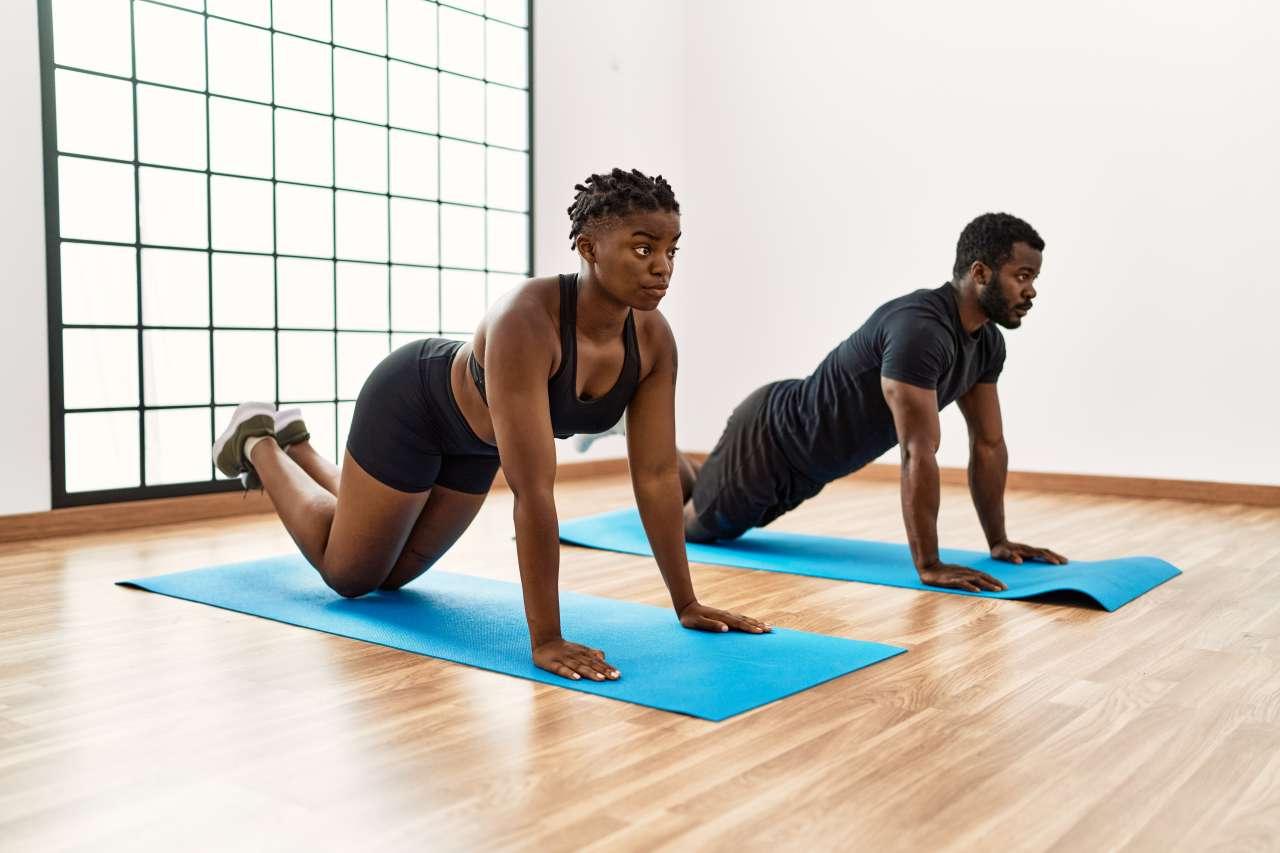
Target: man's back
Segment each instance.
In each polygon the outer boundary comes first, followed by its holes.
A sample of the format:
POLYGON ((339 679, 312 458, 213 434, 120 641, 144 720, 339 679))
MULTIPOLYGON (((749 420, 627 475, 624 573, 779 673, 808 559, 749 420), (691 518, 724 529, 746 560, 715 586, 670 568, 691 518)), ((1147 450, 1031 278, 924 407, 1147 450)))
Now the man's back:
POLYGON ((789 464, 799 473, 816 483, 827 483, 864 466, 898 443, 893 418, 881 390, 881 376, 936 390, 940 410, 981 381, 994 383, 1004 365, 1005 349, 1001 332, 988 322, 971 337, 961 326, 954 287, 949 283, 935 289, 922 289, 895 299, 879 307, 860 328, 834 348, 807 378, 779 383, 769 400, 767 419, 779 447, 789 464))

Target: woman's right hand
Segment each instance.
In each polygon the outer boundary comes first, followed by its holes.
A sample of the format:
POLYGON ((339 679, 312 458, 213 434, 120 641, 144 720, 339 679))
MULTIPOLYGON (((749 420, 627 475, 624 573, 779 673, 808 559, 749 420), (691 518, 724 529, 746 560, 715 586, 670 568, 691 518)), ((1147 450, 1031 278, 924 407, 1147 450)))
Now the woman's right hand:
POLYGON ((533 649, 533 659, 536 666, 553 673, 574 680, 579 680, 584 677, 595 681, 614 680, 620 677, 620 673, 606 662, 603 651, 561 639, 556 639, 541 644, 533 649))

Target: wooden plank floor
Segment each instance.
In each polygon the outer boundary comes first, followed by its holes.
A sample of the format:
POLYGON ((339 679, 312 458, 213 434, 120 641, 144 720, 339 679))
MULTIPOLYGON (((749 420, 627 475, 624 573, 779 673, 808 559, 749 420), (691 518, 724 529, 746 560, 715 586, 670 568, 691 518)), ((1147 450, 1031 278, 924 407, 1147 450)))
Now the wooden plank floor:
MULTIPOLYGON (((1280 844, 1280 509, 1014 492, 1008 503, 1013 535, 1082 559, 1152 552, 1175 563, 1186 573, 1114 614, 1072 606, 995 601, 749 571, 694 567, 700 597, 794 628, 905 645, 910 653, 717 725, 114 586, 111 581, 287 552, 292 546, 275 518, 236 519, 0 546, 0 849, 473 849, 1263 850, 1280 844)), ((897 491, 891 483, 840 483, 775 525, 782 529, 901 541, 897 491)), ((664 605, 658 572, 645 559, 565 548, 562 588, 664 605)), ((439 568, 515 580, 509 493, 495 493, 475 525, 439 568)), ((564 483, 558 497, 563 517, 625 505, 631 500, 625 479, 564 483)), ((962 489, 946 488, 940 529, 947 547, 978 547, 981 533, 962 489)))

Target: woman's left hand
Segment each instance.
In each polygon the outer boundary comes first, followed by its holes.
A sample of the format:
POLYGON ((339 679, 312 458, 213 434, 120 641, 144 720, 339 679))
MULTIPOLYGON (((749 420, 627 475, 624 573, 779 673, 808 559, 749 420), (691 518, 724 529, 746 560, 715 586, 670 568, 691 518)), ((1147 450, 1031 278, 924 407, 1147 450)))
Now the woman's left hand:
POLYGON ((679 620, 684 628, 712 632, 725 632, 731 630, 757 634, 772 632, 770 626, 753 618, 707 606, 695 600, 678 612, 679 620))

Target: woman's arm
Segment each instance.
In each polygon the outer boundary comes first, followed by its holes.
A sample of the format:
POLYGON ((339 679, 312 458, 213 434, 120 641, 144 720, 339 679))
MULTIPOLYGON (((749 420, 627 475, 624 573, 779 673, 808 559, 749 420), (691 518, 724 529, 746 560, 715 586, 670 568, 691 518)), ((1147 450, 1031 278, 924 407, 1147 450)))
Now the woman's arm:
POLYGON ((485 359, 487 398, 504 474, 514 496, 514 516, 519 567, 534 662, 539 667, 571 679, 586 677, 597 681, 619 676, 598 650, 565 641, 561 634, 558 594, 559 546, 557 517, 553 491, 557 463, 547 395, 547 380, 554 357, 554 341, 540 323, 546 316, 532 306, 513 304, 493 317, 487 332, 485 359))
POLYGON ((626 436, 633 488, 642 521, 657 563, 668 589, 674 609, 685 627, 713 631, 739 630, 758 634, 768 631, 768 626, 754 619, 709 607, 698 602, 692 584, 685 550, 682 495, 677 466, 674 413, 674 396, 677 367, 677 355, 674 338, 664 318, 654 312, 652 369, 642 380, 628 407, 626 436))

